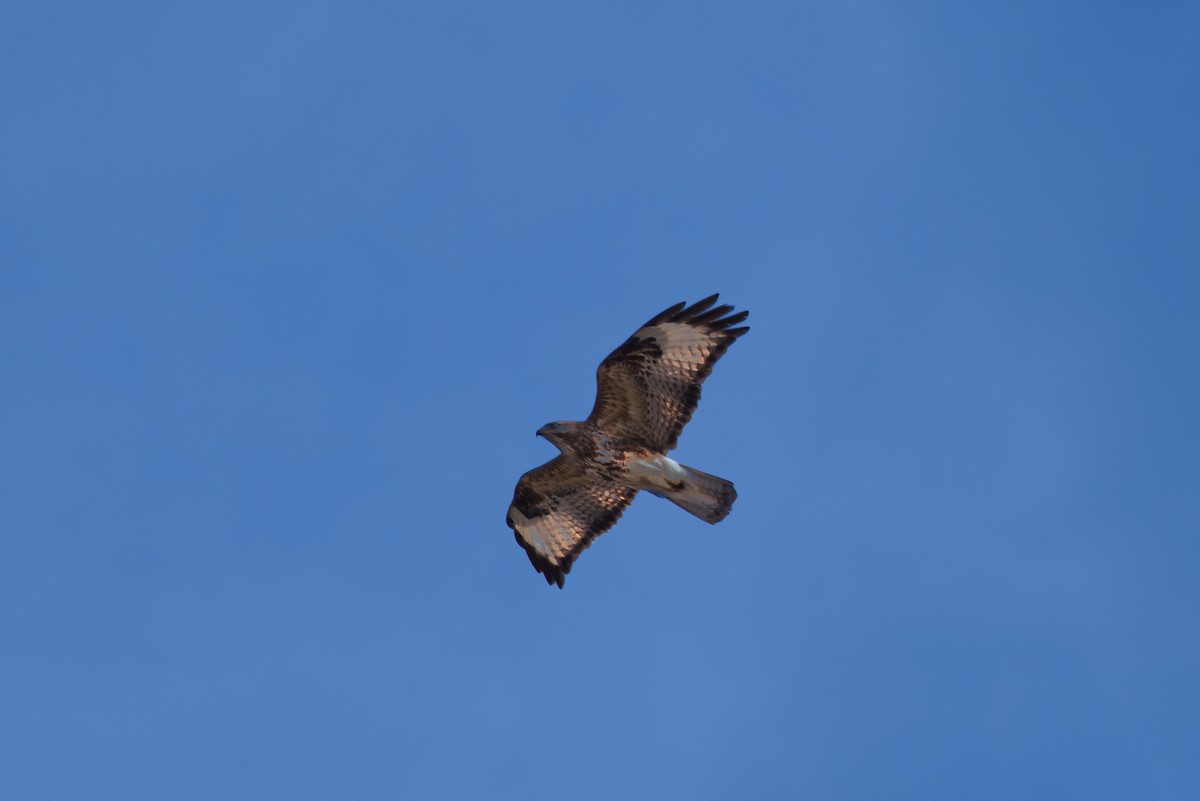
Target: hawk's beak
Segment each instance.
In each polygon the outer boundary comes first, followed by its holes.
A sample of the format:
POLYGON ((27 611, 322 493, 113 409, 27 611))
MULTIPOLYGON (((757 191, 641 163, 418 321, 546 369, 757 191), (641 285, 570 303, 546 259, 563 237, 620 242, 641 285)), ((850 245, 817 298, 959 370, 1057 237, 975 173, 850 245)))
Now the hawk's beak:
POLYGON ((544 427, 539 429, 535 432, 535 436, 539 436, 545 438, 546 434, 546 430, 544 427))

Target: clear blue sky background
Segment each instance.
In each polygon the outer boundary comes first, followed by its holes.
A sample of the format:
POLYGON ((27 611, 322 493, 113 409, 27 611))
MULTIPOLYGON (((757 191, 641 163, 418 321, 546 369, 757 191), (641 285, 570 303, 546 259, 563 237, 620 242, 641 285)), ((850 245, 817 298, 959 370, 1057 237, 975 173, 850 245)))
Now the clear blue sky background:
POLYGON ((0 7, 0 791, 4 799, 652 798, 977 799, 1194 799, 1200 797, 1200 256, 1200 8, 1194 3, 332 3, 60 3, 14 1, 0 7), (642 321, 669 304, 714 292, 751 313, 752 330, 719 365, 676 456, 736 481, 741 497, 730 519, 712 528, 649 496, 578 561, 564 591, 545 586, 503 521, 516 477, 555 453, 533 430, 590 410, 595 365, 642 321))

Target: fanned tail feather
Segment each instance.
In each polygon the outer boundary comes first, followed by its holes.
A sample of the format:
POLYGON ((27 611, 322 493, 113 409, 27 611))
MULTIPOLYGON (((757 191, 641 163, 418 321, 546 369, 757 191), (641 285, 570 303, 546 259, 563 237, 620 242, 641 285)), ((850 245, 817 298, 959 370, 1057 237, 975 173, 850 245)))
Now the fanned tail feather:
POLYGON ((716 523, 722 520, 728 515, 737 496, 733 483, 724 479, 681 465, 685 473, 682 487, 657 493, 691 514, 709 523, 716 523))

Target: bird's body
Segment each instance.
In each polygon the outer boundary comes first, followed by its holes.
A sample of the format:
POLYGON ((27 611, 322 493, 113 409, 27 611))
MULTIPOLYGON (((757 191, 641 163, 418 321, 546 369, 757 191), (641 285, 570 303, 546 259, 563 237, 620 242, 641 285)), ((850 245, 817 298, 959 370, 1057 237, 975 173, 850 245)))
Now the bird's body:
POLYGON ((745 320, 749 312, 732 313, 732 306, 714 307, 716 294, 687 308, 682 302, 651 319, 603 361, 597 372, 598 393, 594 408, 586 421, 550 423, 536 432, 557 446, 561 455, 524 475, 519 481, 506 520, 535 568, 560 589, 577 555, 616 522, 638 491, 645 490, 668 500, 709 523, 717 523, 727 515, 737 495, 731 482, 681 465, 667 456, 699 401, 701 384, 729 345, 749 329, 730 327, 745 320))

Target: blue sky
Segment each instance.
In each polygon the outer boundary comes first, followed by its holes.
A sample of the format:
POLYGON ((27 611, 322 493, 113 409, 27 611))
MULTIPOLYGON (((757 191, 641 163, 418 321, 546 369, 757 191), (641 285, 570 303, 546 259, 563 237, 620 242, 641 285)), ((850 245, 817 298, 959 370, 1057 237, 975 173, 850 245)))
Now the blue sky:
POLYGON ((18 799, 594 798, 1191 799, 1200 796, 1200 542, 1200 226, 1200 12, 1195 4, 1027 3, 209 3, 7 3, 0 10, 0 637, 0 797, 18 799), (736 482, 740 497, 731 517, 713 528, 646 496, 577 563, 563 591, 545 586, 514 542, 503 518, 517 476, 554 455, 534 429, 590 410, 597 362, 663 306, 713 293, 751 312, 751 330, 720 363, 675 456, 736 482))

